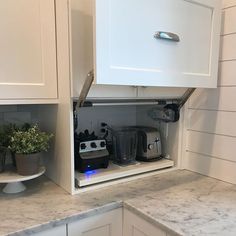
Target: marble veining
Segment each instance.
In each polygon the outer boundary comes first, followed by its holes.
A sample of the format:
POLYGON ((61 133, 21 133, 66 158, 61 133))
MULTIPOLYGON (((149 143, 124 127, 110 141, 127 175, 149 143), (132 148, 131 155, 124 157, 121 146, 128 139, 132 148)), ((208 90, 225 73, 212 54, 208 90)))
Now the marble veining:
POLYGON ((193 236, 219 235, 227 236, 236 235, 236 186, 229 184, 188 171, 174 171, 146 178, 96 190, 74 196, 71 196, 56 185, 44 177, 28 182, 28 190, 24 193, 12 196, 6 195, 0 192, 0 235, 28 235, 76 220, 124 206, 145 219, 172 234, 179 235, 193 236))
POLYGON ((192 235, 196 236, 203 235, 220 235, 231 236, 236 235, 236 190, 235 186, 212 179, 208 178, 203 178, 192 182, 179 184, 168 189, 164 189, 155 193, 133 199, 128 200, 124 203, 128 208, 143 216, 152 223, 174 230, 178 235, 192 235))

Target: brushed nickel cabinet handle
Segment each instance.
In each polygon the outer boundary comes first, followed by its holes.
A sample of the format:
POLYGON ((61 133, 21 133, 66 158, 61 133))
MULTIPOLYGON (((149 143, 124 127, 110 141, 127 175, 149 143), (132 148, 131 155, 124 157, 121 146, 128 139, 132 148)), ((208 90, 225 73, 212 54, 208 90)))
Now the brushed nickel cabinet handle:
POLYGON ((158 31, 157 31, 154 36, 154 38, 159 39, 172 41, 177 42, 181 41, 180 40, 180 39, 178 35, 170 32, 158 31))

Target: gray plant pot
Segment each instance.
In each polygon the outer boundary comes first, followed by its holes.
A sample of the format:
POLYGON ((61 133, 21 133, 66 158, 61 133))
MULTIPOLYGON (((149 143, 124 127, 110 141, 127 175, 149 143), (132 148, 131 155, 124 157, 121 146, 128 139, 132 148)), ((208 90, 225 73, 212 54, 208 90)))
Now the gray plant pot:
POLYGON ((15 154, 17 171, 18 174, 21 175, 25 176, 37 174, 39 172, 40 164, 40 153, 37 153, 33 154, 15 154))

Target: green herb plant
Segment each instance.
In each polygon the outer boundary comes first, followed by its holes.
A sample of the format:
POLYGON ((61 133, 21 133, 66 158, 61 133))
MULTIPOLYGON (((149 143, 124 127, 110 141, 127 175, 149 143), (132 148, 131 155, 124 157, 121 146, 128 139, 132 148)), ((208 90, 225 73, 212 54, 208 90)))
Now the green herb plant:
POLYGON ((40 130, 37 124, 34 125, 25 129, 17 130, 13 131, 12 135, 10 139, 9 149, 13 152, 17 154, 31 154, 38 153, 43 151, 47 151, 49 148, 49 142, 50 140, 53 136, 53 134, 48 134, 44 132, 40 131, 40 130))

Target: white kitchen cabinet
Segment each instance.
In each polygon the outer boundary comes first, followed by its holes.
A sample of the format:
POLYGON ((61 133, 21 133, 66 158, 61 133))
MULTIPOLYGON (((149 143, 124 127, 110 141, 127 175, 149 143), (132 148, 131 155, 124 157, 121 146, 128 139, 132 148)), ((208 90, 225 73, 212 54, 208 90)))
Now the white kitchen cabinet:
POLYGON ((120 208, 106 213, 100 214, 80 220, 68 224, 68 236, 122 236, 122 209, 120 208))
POLYGON ((0 59, 0 99, 57 99, 57 79, 56 56, 55 22, 55 4, 54 0, 9 0, 0 2, 0 26, 1 30, 0 35, 0 50, 1 54, 0 59))
MULTIPOLYGON (((78 97, 84 84, 87 75, 93 68, 95 72, 95 79, 93 87, 90 92, 89 97, 110 97, 111 92, 114 97, 135 97, 132 88, 121 89, 128 86, 189 87, 216 87, 217 82, 221 18, 221 0, 152 0, 148 1, 142 0, 138 1, 132 0, 70 0, 70 13, 71 65, 71 76, 73 81, 72 92, 72 97, 78 97), (153 38, 157 31, 171 32, 179 36, 180 42, 153 38)), ((142 97, 151 97, 144 92, 142 97)))
POLYGON ((95 57, 96 83, 101 84, 151 86, 192 87, 216 87, 217 83, 218 59, 219 52, 221 8, 221 0, 152 0, 148 1, 142 0, 138 1, 130 0, 95 0, 95 57), (169 40, 157 39, 154 36, 158 32, 170 32, 179 36, 179 42, 169 40))
POLYGON ((96 84, 152 86, 185 87, 216 87, 217 83, 218 60, 220 36, 221 0, 152 0, 148 1, 144 0, 137 1, 133 0, 95 0, 94 50, 96 78, 96 84), (154 36, 158 32, 170 32, 179 36, 179 42, 169 40, 157 39, 154 36))
POLYGON ((33 234, 29 234, 32 236, 67 236, 66 225, 61 225, 63 226, 58 226, 54 228, 47 230, 37 233, 33 234))
POLYGON ((124 221, 123 230, 123 236, 167 236, 167 233, 161 229, 151 224, 137 215, 133 213, 126 209, 124 209, 124 218, 123 223, 124 221))

